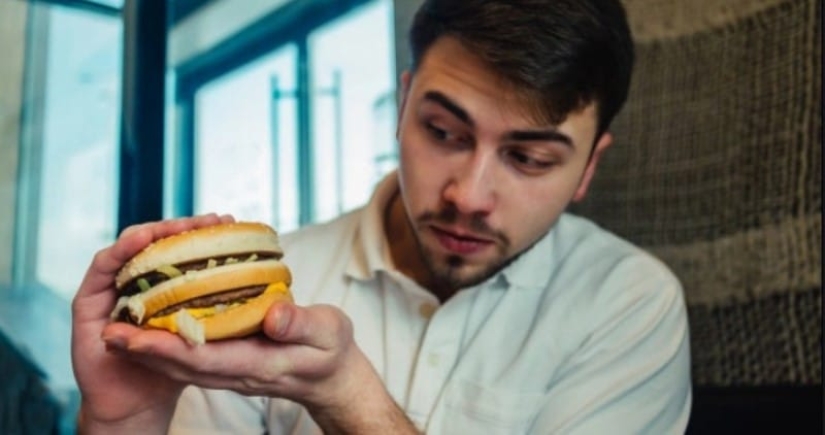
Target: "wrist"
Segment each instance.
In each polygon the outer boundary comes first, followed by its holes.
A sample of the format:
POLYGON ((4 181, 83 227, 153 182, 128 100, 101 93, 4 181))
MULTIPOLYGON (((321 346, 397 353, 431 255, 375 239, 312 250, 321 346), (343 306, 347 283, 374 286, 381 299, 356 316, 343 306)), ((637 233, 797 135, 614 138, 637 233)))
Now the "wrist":
POLYGON ((337 393, 322 405, 305 404, 310 414, 325 434, 355 434, 370 433, 419 434, 414 426, 386 389, 382 381, 365 356, 359 352, 359 357, 351 371, 347 371, 347 376, 336 389, 337 393))
POLYGON ((342 435, 372 433, 390 433, 400 435, 416 435, 420 433, 402 410, 385 391, 381 398, 374 396, 370 397, 368 401, 361 401, 356 405, 349 406, 348 410, 340 409, 310 410, 310 414, 325 434, 330 435, 342 435))
POLYGON ((166 434, 174 411, 174 405, 165 409, 148 409, 120 419, 104 419, 96 417, 89 410, 88 404, 82 402, 77 417, 77 435, 116 434, 166 434))

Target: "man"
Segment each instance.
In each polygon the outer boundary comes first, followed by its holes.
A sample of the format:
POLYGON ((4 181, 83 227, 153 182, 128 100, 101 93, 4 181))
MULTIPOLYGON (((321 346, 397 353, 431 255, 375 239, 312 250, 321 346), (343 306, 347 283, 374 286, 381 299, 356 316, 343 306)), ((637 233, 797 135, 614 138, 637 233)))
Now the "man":
POLYGON ((293 271, 296 303, 272 306, 263 324, 265 337, 212 343, 194 349, 172 334, 107 322, 114 300, 113 275, 126 259, 159 237, 233 218, 213 215, 140 225, 126 229, 115 244, 97 254, 74 301, 73 364, 83 397, 79 425, 87 433, 290 433, 412 433, 451 434, 478 433, 678 433, 684 431, 691 405, 687 320, 679 284, 665 265, 586 220, 563 213, 567 205, 584 197, 601 155, 613 141, 606 128, 626 98, 632 62, 632 46, 623 11, 615 0, 429 0, 418 11, 410 35, 414 65, 402 78, 403 96, 399 117, 400 166, 378 186, 368 205, 333 221, 285 236, 285 260, 293 271))

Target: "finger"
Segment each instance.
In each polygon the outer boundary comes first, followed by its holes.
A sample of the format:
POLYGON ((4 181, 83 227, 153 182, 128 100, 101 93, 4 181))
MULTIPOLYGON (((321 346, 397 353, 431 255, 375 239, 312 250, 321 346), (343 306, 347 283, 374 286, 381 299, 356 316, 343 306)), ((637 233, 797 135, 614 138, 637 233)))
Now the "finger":
POLYGON ((106 346, 122 350, 126 350, 129 345, 129 341, 134 337, 145 332, 146 331, 137 326, 124 322, 112 322, 104 327, 100 335, 106 346))
POLYGON ((224 214, 219 217, 222 224, 223 223, 233 223, 236 221, 233 215, 229 214, 224 214))
POLYGON ((238 373, 226 374, 218 374, 199 370, 188 365, 156 355, 119 350, 114 353, 122 357, 130 360, 180 383, 195 385, 203 388, 229 390, 248 395, 264 396, 272 393, 273 389, 280 387, 273 382, 260 382, 253 378, 238 373))
POLYGON ((352 341, 352 324, 349 318, 338 308, 328 305, 316 305, 308 307, 301 307, 291 303, 279 303, 272 306, 264 319, 262 328, 265 334, 276 342, 308 345, 323 350, 331 350, 340 348, 352 341))
POLYGON ((175 334, 161 330, 144 330, 127 325, 121 327, 110 325, 104 329, 102 337, 106 345, 130 355, 130 358, 143 361, 162 361, 163 370, 169 370, 173 372, 168 374, 178 379, 204 386, 228 388, 226 384, 216 384, 222 378, 235 379, 231 389, 239 391, 245 386, 254 389, 264 389, 269 383, 294 370, 294 360, 308 359, 303 355, 306 351, 315 352, 319 351, 308 347, 277 344, 266 338, 253 336, 245 338, 213 342, 198 346, 192 346, 175 334), (210 385, 205 383, 207 378, 212 379, 210 385))
POLYGON ((147 229, 151 230, 153 240, 157 240, 166 237, 182 232, 194 229, 218 224, 226 222, 226 215, 220 216, 214 213, 196 216, 186 217, 161 221, 144 223, 129 227, 122 232, 121 237, 127 236, 133 233, 147 229))
POLYGON ((113 345, 106 343, 106 349, 109 354, 143 366, 155 372, 165 376, 171 380, 181 384, 195 384, 203 387, 212 388, 223 388, 225 389, 229 387, 231 378, 224 376, 213 375, 205 372, 199 372, 176 362, 157 355, 132 352, 125 348, 119 345, 113 345))
MULTIPOLYGON (((99 251, 93 259, 92 263, 86 272, 80 286, 73 299, 72 304, 73 318, 79 321, 100 320, 108 318, 118 296, 115 290, 114 282, 115 274, 128 258, 128 252, 135 250, 128 243, 119 241, 114 245, 99 251)), ((130 240, 132 244, 147 244, 139 239, 130 240)))
POLYGON ((164 221, 146 223, 130 226, 124 230, 119 238, 113 245, 98 252, 95 256, 83 280, 79 293, 81 295, 88 295, 110 290, 113 286, 113 279, 118 270, 130 259, 154 241, 174 234, 193 229, 221 223, 225 218, 212 214, 164 221))
POLYGON ((146 228, 151 228, 155 233, 155 239, 164 237, 191 229, 223 223, 234 222, 234 218, 230 215, 226 214, 220 216, 215 213, 209 213, 209 214, 158 221, 147 222, 133 225, 128 227, 121 232, 121 237, 126 236, 134 232, 142 230, 146 228))
POLYGON ((198 349, 186 343, 184 339, 178 335, 168 331, 159 329, 145 329, 138 326, 123 322, 113 322, 105 327, 102 331, 100 337, 108 346, 112 346, 120 349, 132 351, 135 350, 145 353, 168 353, 171 351, 163 352, 157 350, 165 348, 175 352, 189 352, 193 349, 198 349))
POLYGON ((114 244, 98 252, 94 257, 84 276, 79 289, 74 298, 72 306, 73 316, 82 321, 101 320, 108 318, 117 298, 117 294, 114 290, 114 279, 116 274, 125 263, 156 240, 185 231, 217 224, 225 221, 230 218, 212 213, 205 215, 162 221, 145 223, 131 226, 124 230, 114 244))

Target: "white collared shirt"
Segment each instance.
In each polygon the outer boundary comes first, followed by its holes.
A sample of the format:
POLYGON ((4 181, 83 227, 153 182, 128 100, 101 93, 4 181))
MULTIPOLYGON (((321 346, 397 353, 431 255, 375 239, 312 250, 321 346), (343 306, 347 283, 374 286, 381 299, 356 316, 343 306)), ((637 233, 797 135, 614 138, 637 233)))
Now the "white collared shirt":
MULTIPOLYGON (((356 342, 382 377, 388 391, 419 429, 429 434, 658 434, 684 433, 691 403, 690 360, 687 318, 680 283, 660 261, 584 219, 563 213, 552 230, 508 267, 480 285, 460 291, 442 305, 437 298, 394 268, 384 234, 382 216, 389 200, 399 187, 395 172, 382 181, 367 206, 325 224, 307 228, 283 237, 285 260, 293 272, 293 292, 298 304, 329 303, 340 307, 353 320, 356 342)), ((313 434, 322 433, 302 407, 284 399, 252 398, 229 392, 187 388, 178 404, 170 434, 234 433, 313 434)))

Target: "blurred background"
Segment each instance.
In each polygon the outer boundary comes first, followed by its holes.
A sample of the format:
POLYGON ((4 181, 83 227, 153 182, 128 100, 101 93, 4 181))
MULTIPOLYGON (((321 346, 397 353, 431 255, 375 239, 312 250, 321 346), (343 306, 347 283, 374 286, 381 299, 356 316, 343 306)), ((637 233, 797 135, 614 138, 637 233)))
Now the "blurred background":
POLYGON ((17 29, 20 45, 2 45, 19 53, 16 69, 7 64, 8 74, 17 76, 19 101, 25 102, 17 128, 21 148, 4 147, 3 153, 16 152, 20 172, 15 216, 27 235, 14 248, 23 264, 15 264, 15 279, 40 282, 68 299, 93 253, 113 240, 119 228, 143 217, 154 218, 213 211, 271 223, 284 232, 310 222, 326 220, 365 202, 374 183, 395 164, 394 130, 396 85, 393 0, 309 1, 262 0, 245 2, 189 0, 138 2, 129 10, 123 0, 31 2, 3 0, 4 33, 17 29), (119 198, 136 200, 127 210, 120 210, 119 198), (164 187, 154 192, 142 183, 164 187))
POLYGON ((233 214, 239 219, 269 222, 282 232, 334 217, 366 202, 376 181, 395 166, 396 58, 407 50, 395 35, 395 20, 405 21, 418 2, 403 1, 397 16, 393 0, 137 0, 0 0, 0 250, 0 327, 23 359, 34 362, 58 404, 62 431, 71 431, 77 398, 69 361, 69 303, 94 253, 112 242, 121 229, 133 223, 169 217, 213 212, 233 214))
MULTIPOLYGON (((133 223, 209 212, 232 213, 239 219, 267 221, 283 232, 335 217, 366 202, 375 183, 396 165, 395 127, 399 73, 408 65, 405 31, 420 0, 0 0, 0 385, 0 433, 73 433, 78 397, 69 362, 70 301, 94 253, 113 242, 120 230, 133 223)), ((691 433, 822 433, 821 216, 821 0, 625 0, 637 48, 637 69, 628 105, 615 122, 616 145, 607 153, 588 200, 572 209, 654 253, 668 263, 684 283, 690 318, 695 392, 691 433)))

